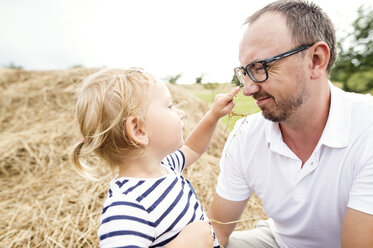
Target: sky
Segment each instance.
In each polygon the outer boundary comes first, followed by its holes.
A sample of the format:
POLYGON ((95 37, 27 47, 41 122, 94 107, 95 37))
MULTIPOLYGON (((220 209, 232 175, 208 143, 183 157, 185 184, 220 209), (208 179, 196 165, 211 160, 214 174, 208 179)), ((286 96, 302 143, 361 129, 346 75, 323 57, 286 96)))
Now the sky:
MULTIPOLYGON (((272 1, 266 0, 257 1, 247 0, 98 0, 0 0, 0 67, 5 67, 12 63, 28 70, 63 70, 79 65, 89 68, 114 67, 128 68, 133 67, 141 67, 157 77, 164 80, 171 76, 181 75, 178 83, 186 84, 194 83, 196 78, 202 76, 202 82, 229 82, 233 75, 233 68, 239 65, 238 56, 238 45, 245 27, 241 25, 248 16, 272 1)), ((352 23, 357 16, 357 10, 360 5, 373 7, 373 0, 313 0, 329 15, 337 30, 337 38, 343 37, 347 32, 352 30, 352 23)))

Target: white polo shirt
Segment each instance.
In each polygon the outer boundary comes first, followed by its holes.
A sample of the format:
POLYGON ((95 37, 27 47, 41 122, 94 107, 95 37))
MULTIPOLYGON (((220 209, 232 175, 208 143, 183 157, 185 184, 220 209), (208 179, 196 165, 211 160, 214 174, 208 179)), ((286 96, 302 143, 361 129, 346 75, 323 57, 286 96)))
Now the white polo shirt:
POLYGON ((331 94, 331 105, 327 123, 318 144, 308 160, 301 169, 302 162, 287 146, 283 141, 281 132, 278 124, 264 119, 261 113, 256 113, 238 121, 226 143, 220 164, 220 173, 217 186, 217 193, 222 197, 228 200, 237 201, 246 200, 254 191, 262 201, 266 214, 271 218, 269 222, 279 247, 340 247, 342 221, 347 207, 355 209, 373 215, 373 97, 369 95, 363 95, 352 93, 347 93, 330 84, 331 94))

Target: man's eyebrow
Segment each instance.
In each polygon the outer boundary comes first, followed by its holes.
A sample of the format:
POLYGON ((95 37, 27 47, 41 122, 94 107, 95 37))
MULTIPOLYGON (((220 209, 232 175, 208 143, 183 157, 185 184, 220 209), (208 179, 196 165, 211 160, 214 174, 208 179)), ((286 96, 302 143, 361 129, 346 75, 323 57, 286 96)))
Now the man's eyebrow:
POLYGON ((251 63, 261 62, 265 60, 266 59, 255 59, 245 65, 244 67, 246 67, 248 65, 253 64, 251 63))

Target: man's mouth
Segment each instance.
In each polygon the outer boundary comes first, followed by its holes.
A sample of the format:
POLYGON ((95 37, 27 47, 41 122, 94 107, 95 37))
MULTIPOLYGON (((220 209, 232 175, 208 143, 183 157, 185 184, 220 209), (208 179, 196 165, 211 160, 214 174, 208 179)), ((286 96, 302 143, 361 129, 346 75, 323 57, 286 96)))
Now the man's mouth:
POLYGON ((272 98, 274 98, 270 95, 268 94, 259 94, 261 95, 257 94, 259 95, 253 95, 253 97, 256 101, 257 106, 259 106, 259 107, 264 104, 272 98))
POLYGON ((257 99, 256 104, 259 106, 265 103, 271 99, 271 97, 265 97, 257 99))

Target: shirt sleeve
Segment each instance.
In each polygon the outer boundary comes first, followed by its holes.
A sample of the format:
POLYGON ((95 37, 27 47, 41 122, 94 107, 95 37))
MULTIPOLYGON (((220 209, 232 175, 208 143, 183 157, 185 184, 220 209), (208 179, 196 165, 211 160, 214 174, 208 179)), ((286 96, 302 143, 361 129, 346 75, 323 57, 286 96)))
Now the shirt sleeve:
POLYGON ((248 199, 251 195, 251 191, 245 179, 245 176, 243 172, 243 165, 245 165, 241 162, 245 160, 244 153, 239 149, 241 148, 240 141, 243 135, 238 135, 240 131, 241 122, 246 120, 242 119, 236 123, 234 130, 231 133, 226 142, 225 145, 220 162, 220 173, 218 179, 216 191, 218 195, 228 200, 235 201, 240 201, 248 199))
POLYGON ((118 247, 149 247, 155 239, 155 228, 151 221, 149 221, 149 215, 142 206, 135 202, 117 198, 112 201, 108 206, 104 207, 101 219, 101 223, 98 232, 101 248, 118 247))
POLYGON ((185 157, 182 151, 181 150, 177 150, 177 151, 173 153, 168 155, 162 160, 162 164, 163 164, 170 167, 173 170, 181 174, 183 170, 185 167, 185 157))
POLYGON ((365 213, 373 215, 373 154, 372 150, 373 146, 373 129, 372 127, 369 133, 364 136, 367 140, 363 149, 359 151, 359 156, 361 159, 359 163, 361 164, 357 170, 357 174, 353 183, 349 198, 348 207, 352 208, 365 213))

